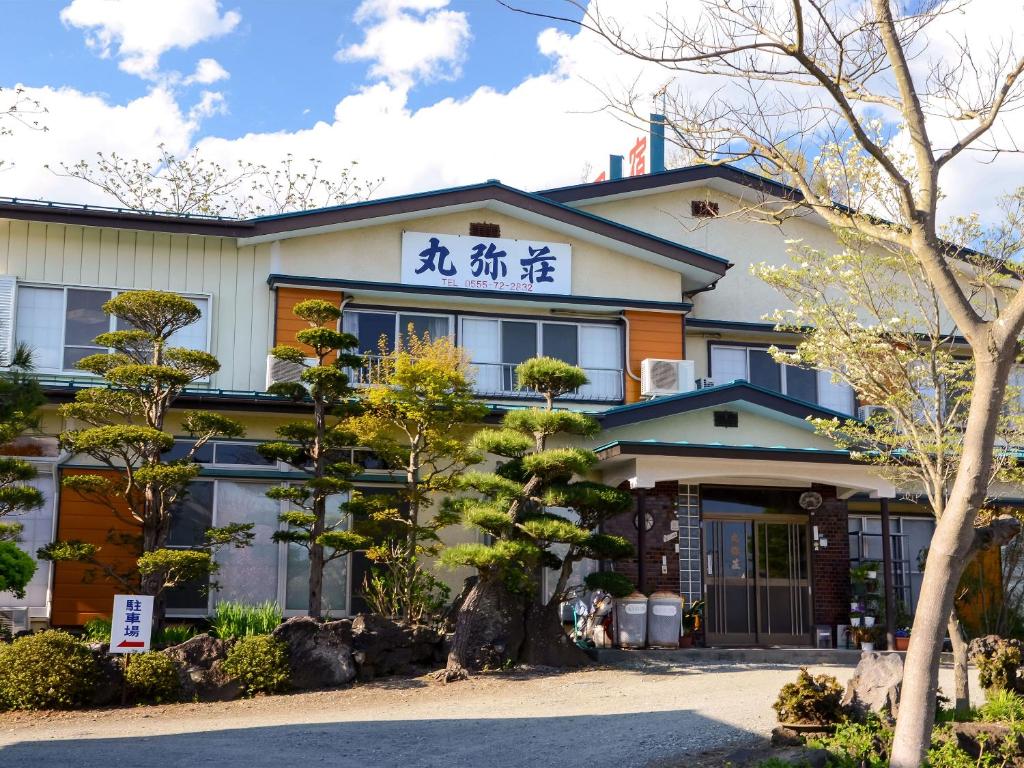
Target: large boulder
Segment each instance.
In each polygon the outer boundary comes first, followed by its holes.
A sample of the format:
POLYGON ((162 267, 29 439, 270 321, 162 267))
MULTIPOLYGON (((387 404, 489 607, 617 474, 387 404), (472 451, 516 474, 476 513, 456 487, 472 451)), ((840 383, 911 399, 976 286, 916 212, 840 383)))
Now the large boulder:
POLYGON ((271 634, 288 645, 292 687, 299 689, 307 689, 338 686, 350 683, 357 675, 352 649, 352 622, 347 619, 322 623, 308 616, 292 617, 279 625, 271 634))
POLYGON ((361 680, 369 680, 379 676, 416 673, 423 668, 435 668, 443 659, 443 637, 438 631, 430 627, 417 625, 409 626, 380 616, 361 614, 352 621, 352 635, 354 654, 361 680))
POLYGON ((862 652, 862 654, 853 676, 847 685, 842 704, 860 717, 872 711, 885 721, 894 721, 898 711, 903 673, 903 660, 900 653, 862 652))
POLYGON ((202 634, 191 638, 183 643, 167 648, 162 652, 174 661, 178 669, 183 698, 210 701, 228 700, 241 696, 241 686, 227 675, 222 668, 227 656, 228 646, 224 641, 206 634, 202 634))

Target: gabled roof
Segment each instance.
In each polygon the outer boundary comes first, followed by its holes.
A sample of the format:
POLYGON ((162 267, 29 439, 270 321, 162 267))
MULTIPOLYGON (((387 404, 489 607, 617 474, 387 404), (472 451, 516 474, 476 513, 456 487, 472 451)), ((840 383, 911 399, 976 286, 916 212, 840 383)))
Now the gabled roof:
POLYGON ((596 415, 604 430, 625 425, 728 404, 745 403, 801 421, 809 417, 850 419, 849 414, 844 414, 743 381, 736 381, 727 384, 610 408, 596 415))
POLYGON ((233 237, 245 245, 310 234, 412 219, 429 212, 486 209, 501 211, 539 224, 562 229, 578 236, 669 267, 687 276, 687 288, 712 284, 732 265, 727 260, 692 247, 668 240, 539 195, 516 189, 494 180, 484 183, 366 201, 331 207, 243 220, 200 216, 185 216, 110 208, 0 198, 0 218, 4 218, 177 233, 233 237))

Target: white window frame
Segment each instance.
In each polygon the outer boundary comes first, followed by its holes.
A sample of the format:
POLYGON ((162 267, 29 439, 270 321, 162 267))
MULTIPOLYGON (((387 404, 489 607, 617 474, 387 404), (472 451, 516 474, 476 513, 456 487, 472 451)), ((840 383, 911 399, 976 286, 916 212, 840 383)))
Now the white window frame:
MULTIPOLYGON (((284 617, 307 615, 308 611, 303 609, 286 609, 287 586, 288 542, 278 542, 276 590, 276 599, 284 617)), ((246 483, 265 485, 288 486, 288 480, 276 481, 258 478, 226 478, 200 477, 190 482, 204 482, 213 484, 211 527, 219 526, 219 486, 221 482, 246 483)), ((203 618, 214 615, 216 590, 208 590, 206 608, 180 609, 167 609, 167 618, 188 619, 203 618)), ((346 609, 343 615, 339 614, 340 618, 352 616, 352 580, 353 562, 352 553, 345 555, 346 565, 345 599, 346 609)), ((289 510, 289 503, 283 499, 278 501, 279 514, 289 510)), ((181 545, 167 546, 171 549, 187 550, 193 548, 181 545)), ((279 521, 277 530, 284 531, 287 526, 279 521)))
MULTIPOLYGON (((768 352, 769 346, 764 346, 741 344, 718 344, 712 343, 709 348, 708 358, 710 378, 717 384, 722 385, 732 382, 719 381, 715 372, 713 361, 715 349, 730 350, 744 350, 746 361, 744 381, 751 383, 750 376, 750 351, 768 352)), ((789 396, 788 389, 788 369, 796 367, 781 362, 780 367, 780 393, 789 396)), ((856 403, 854 394, 851 389, 850 398, 850 409, 845 415, 856 416, 856 403)), ((819 369, 813 369, 820 380, 821 375, 832 376, 831 372, 819 369)), ((816 396, 815 405, 820 405, 820 391, 816 384, 816 396)), ((794 351, 793 348, 779 347, 783 351, 794 351)))
MULTIPOLYGON (((350 307, 343 311, 341 321, 341 329, 345 330, 344 317, 346 313, 353 314, 367 314, 392 315, 394 319, 394 337, 396 341, 401 338, 403 331, 399 326, 400 316, 407 316, 437 318, 444 318, 447 322, 448 327, 447 338, 453 338, 454 330, 454 316, 450 314, 441 312, 430 312, 419 310, 385 309, 350 307)), ((378 354, 377 349, 368 354, 374 355, 378 354)))
MULTIPOLYGON (((94 373, 76 368, 63 368, 67 319, 68 290, 89 290, 109 293, 111 298, 125 292, 142 289, 136 288, 116 288, 104 286, 42 283, 18 280, 16 284, 14 297, 13 320, 13 327, 17 329, 17 316, 19 300, 19 292, 21 288, 45 289, 62 292, 62 319, 59 344, 59 355, 62 365, 57 368, 36 368, 36 373, 65 376, 69 375, 96 378, 94 373)), ((206 330, 205 351, 210 352, 211 348, 213 324, 213 295, 208 293, 182 292, 173 292, 184 298, 202 300, 206 301, 206 330)), ((108 331, 115 330, 116 318, 109 315, 108 331)), ((20 341, 16 336, 13 342, 17 345, 20 341)))
MULTIPOLYGON (((585 327, 592 328, 613 328, 617 331, 619 342, 619 353, 620 359, 618 368, 608 370, 617 370, 624 375, 622 356, 624 345, 624 331, 622 327, 613 323, 600 323, 566 320, 553 320, 546 318, 528 318, 497 316, 461 316, 459 327, 459 339, 461 348, 461 341, 464 337, 463 325, 466 320, 486 320, 499 323, 498 342, 499 347, 498 351, 499 365, 513 365, 504 361, 501 347, 503 335, 499 324, 506 322, 517 323, 532 323, 535 327, 535 337, 537 353, 540 357, 546 354, 543 344, 542 325, 556 325, 571 326, 577 329, 577 365, 579 365, 580 352, 582 345, 580 338, 580 330, 585 327)), ((621 386, 620 395, 624 394, 624 381, 621 386)), ((479 364, 478 361, 470 360, 470 365, 479 364)))

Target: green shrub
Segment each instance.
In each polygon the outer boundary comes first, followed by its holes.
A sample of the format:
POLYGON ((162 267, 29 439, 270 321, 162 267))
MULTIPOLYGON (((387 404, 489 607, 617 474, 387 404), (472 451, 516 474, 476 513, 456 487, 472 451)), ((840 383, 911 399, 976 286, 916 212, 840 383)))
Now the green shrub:
POLYGON ((1024 699, 1012 692, 1004 690, 989 691, 986 702, 979 710, 980 719, 986 721, 1024 722, 1024 699))
POLYGON ((83 630, 82 639, 87 642, 110 643, 112 626, 112 622, 110 619, 98 618, 93 618, 83 624, 83 630))
POLYGON ((253 605, 228 601, 217 603, 214 615, 210 621, 210 631, 213 636, 226 640, 254 635, 269 635, 281 622, 283 617, 281 609, 276 602, 268 601, 253 605))
POLYGON ((289 686, 289 670, 287 645, 269 635, 250 635, 239 640, 231 647, 223 666, 224 671, 233 679, 239 682, 248 696, 258 693, 274 693, 286 690, 289 686))
POLYGON ((622 574, 611 571, 601 571, 588 574, 584 580, 586 587, 592 590, 602 590, 617 598, 623 598, 635 592, 635 587, 631 580, 622 574))
POLYGON ((849 721, 839 724, 833 734, 808 742, 809 746, 827 750, 830 755, 828 762, 829 768, 888 768, 888 754, 891 748, 893 732, 879 721, 877 717, 870 717, 865 723, 858 723, 849 721))
POLYGON ((810 675, 806 668, 801 668, 796 681, 783 686, 773 706, 781 723, 829 725, 839 722, 843 719, 842 699, 843 690, 835 677, 825 674, 814 676, 810 675))
POLYGON ((36 561, 23 551, 14 541, 0 540, 0 593, 9 592, 13 594, 15 598, 21 599, 25 598, 25 590, 36 570, 36 561))
POLYGON ((0 707, 12 709, 64 709, 80 706, 90 700, 100 675, 99 665, 88 648, 67 632, 50 630, 19 638, 10 644, 0 647, 0 707))
POLYGON ((170 658, 159 652, 150 652, 131 656, 126 673, 126 680, 133 699, 138 702, 155 703, 164 703, 179 700, 181 691, 180 682, 176 665, 170 658))
POLYGON ((1022 664, 1022 652, 1018 640, 989 637, 976 646, 973 642, 971 658, 979 670, 979 682, 986 691, 995 691, 1000 690, 1015 691, 1020 684, 1019 677, 1019 670, 1022 664))
POLYGON ((166 626, 154 636, 153 645, 157 648, 168 648, 185 642, 197 634, 196 630, 192 625, 179 624, 166 626))

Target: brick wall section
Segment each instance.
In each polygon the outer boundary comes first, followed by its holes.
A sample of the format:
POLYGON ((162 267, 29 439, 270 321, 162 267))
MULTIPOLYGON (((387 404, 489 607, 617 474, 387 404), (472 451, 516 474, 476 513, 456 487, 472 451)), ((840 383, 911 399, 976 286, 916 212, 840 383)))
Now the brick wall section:
POLYGON ((850 565, 847 504, 845 500, 836 498, 835 489, 829 486, 815 486, 814 490, 820 492, 824 499, 822 506, 810 515, 811 535, 814 525, 818 527, 819 535, 828 539, 828 548, 815 551, 811 542, 811 560, 813 615, 814 623, 833 625, 847 623, 849 615, 850 591, 849 571, 850 565))
MULTIPOLYGON (((675 536, 666 542, 665 537, 675 533, 671 525, 676 519, 676 509, 679 485, 675 482, 664 482, 643 491, 645 512, 654 517, 653 527, 645 534, 645 577, 643 586, 638 584, 639 562, 636 556, 616 562, 613 567, 615 571, 627 576, 646 594, 661 590, 679 593, 679 560, 675 547, 677 540, 675 536), (662 556, 667 567, 667 572, 662 574, 662 556)), ((637 499, 641 491, 633 491, 634 501, 632 511, 606 521, 604 528, 606 533, 626 537, 636 548, 638 540, 638 532, 633 522, 637 509, 637 499)))

